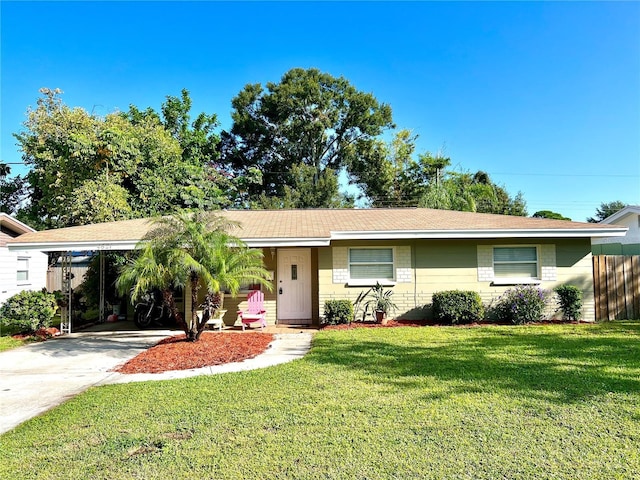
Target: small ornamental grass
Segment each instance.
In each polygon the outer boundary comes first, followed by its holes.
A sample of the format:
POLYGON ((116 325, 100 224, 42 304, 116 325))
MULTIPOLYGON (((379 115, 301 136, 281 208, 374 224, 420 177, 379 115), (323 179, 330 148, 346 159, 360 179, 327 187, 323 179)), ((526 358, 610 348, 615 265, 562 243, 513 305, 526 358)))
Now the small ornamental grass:
POLYGON ((541 321, 548 302, 549 292, 534 286, 528 285, 524 286, 517 286, 506 291, 498 300, 497 304, 494 308, 495 317, 500 321, 511 322, 515 324, 521 324, 541 321))

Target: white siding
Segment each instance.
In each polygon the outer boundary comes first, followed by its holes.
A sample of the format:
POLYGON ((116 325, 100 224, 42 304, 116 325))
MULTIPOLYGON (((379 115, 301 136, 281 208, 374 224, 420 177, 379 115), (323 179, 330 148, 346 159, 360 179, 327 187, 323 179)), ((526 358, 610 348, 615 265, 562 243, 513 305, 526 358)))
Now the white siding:
POLYGON ((46 279, 48 258, 46 254, 35 251, 10 251, 5 247, 0 247, 0 304, 4 303, 8 298, 23 290, 39 290, 46 287, 46 279), (28 280, 17 282, 17 266, 19 257, 28 259, 29 267, 28 280))

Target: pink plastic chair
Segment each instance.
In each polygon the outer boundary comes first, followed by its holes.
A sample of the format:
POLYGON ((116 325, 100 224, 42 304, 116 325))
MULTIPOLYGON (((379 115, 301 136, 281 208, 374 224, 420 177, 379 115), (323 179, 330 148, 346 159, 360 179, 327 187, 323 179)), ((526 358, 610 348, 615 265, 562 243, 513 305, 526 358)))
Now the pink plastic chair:
POLYGON ((243 332, 245 329, 245 325, 246 325, 260 321, 261 331, 267 326, 266 317, 266 311, 264 308, 264 295, 262 291, 254 290, 249 293, 247 297, 247 308, 244 310, 239 310, 237 313, 241 320, 243 332))

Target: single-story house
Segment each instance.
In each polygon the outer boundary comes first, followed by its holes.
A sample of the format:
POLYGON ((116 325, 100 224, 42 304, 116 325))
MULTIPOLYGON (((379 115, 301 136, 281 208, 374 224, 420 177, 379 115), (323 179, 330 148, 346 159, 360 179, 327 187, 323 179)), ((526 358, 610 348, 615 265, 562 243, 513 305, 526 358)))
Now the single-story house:
POLYGON ((15 249, 9 250, 8 245, 9 241, 25 233, 36 232, 32 228, 5 213, 0 213, 0 304, 4 303, 10 297, 24 290, 40 290, 46 287, 46 280, 48 256, 40 251, 31 249, 15 249))
MULTIPOLYGON (((234 233, 251 247, 263 249, 265 267, 273 272, 274 290, 265 294, 268 323, 317 324, 323 314, 325 300, 346 298, 354 300, 360 292, 378 282, 393 289, 395 302, 399 307, 396 317, 416 318, 425 317, 425 305, 430 304, 434 292, 453 289, 475 290, 487 304, 515 284, 535 284, 548 289, 567 283, 578 286, 584 293, 583 319, 594 320, 591 238, 625 235, 628 227, 612 225, 417 208, 397 209, 350 209, 221 211, 220 215, 241 224, 241 229, 234 233)), ((153 224, 149 219, 131 220, 27 233, 12 241, 12 248, 52 251, 132 250, 153 224)), ((243 299, 225 298, 225 323, 232 324, 236 321, 234 312, 243 299)), ((189 295, 185 295, 185 308, 189 309, 189 295)))
POLYGON ((608 225, 619 225, 628 227, 628 232, 622 237, 598 237, 593 239, 592 246, 592 253, 595 255, 640 255, 640 205, 629 205, 598 223, 608 225))

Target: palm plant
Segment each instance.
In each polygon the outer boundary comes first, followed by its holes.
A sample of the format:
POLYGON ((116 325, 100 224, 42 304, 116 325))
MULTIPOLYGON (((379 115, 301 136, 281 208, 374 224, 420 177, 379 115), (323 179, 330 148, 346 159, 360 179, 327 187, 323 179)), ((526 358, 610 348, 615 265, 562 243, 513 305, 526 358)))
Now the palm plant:
POLYGON ((374 317, 377 321, 381 321, 388 313, 397 310, 397 306, 392 300, 393 290, 385 290, 381 283, 376 283, 376 285, 365 292, 361 292, 354 303, 354 308, 357 313, 362 312, 362 321, 365 321, 366 317, 370 315, 374 317))
POLYGON ((152 288, 159 288, 163 293, 163 300, 185 332, 188 341, 198 340, 208 321, 215 313, 216 308, 220 308, 218 300, 223 290, 229 290, 232 295, 236 295, 242 284, 249 282, 262 284, 270 289, 269 273, 263 266, 261 251, 248 248, 244 242, 227 231, 239 225, 211 213, 199 212, 194 214, 184 213, 156 220, 154 228, 142 239, 142 254, 131 263, 124 267, 118 281, 118 287, 121 291, 131 290, 132 302, 152 288), (174 288, 188 286, 191 292, 191 309, 189 318, 183 319, 176 307, 172 292, 174 288), (204 312, 200 320, 197 315, 198 305, 198 293, 201 288, 206 288, 205 300, 202 305, 204 312))

